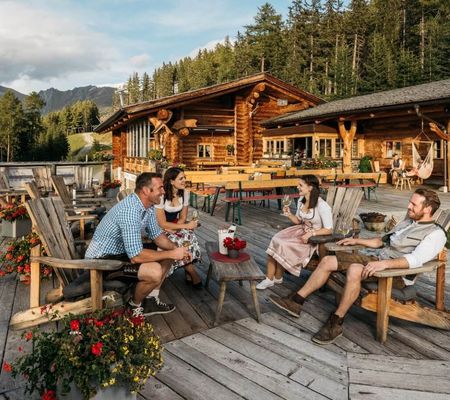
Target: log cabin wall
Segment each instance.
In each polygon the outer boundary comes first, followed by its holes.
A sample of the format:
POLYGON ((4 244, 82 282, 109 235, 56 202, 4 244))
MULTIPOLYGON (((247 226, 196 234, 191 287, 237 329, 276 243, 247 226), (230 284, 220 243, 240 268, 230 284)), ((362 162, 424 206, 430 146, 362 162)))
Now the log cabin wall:
POLYGON ((309 107, 306 103, 301 101, 297 103, 284 106, 279 106, 276 99, 274 97, 264 94, 262 99, 258 104, 258 108, 252 118, 253 126, 253 158, 252 162, 255 162, 263 157, 263 137, 262 133, 264 129, 261 125, 262 122, 270 118, 290 112, 302 110, 309 107))
MULTIPOLYGON (((382 134, 378 133, 369 133, 364 135, 365 147, 365 155, 369 155, 373 157, 374 160, 380 161, 380 168, 385 170, 390 169, 390 164, 392 159, 386 151, 386 142, 397 142, 401 143, 401 152, 398 153, 406 163, 406 169, 409 170, 413 167, 412 144, 418 133, 411 134, 405 133, 386 133, 382 134)), ((434 158, 433 176, 444 176, 444 166, 443 151, 441 151, 439 156, 440 158, 434 158)), ((425 143, 420 146, 420 153, 423 159, 424 158, 429 148, 428 144, 425 143)), ((439 140, 433 133, 427 133, 428 136, 433 142, 439 140)), ((433 156, 436 157, 435 153, 433 156)))
POLYGON ((114 156, 113 163, 113 169, 117 168, 123 164, 123 158, 125 155, 123 152, 124 147, 126 150, 126 139, 125 135, 121 135, 120 131, 116 130, 112 132, 112 151, 114 156))

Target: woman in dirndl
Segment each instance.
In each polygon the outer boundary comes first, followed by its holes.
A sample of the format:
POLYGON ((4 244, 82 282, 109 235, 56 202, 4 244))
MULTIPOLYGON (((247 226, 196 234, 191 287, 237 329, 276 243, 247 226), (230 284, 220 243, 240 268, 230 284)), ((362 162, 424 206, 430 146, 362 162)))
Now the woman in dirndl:
POLYGON ((184 246, 189 248, 189 251, 192 256, 192 260, 179 260, 174 262, 168 275, 172 274, 178 268, 183 267, 185 271, 185 277, 186 283, 191 285, 198 290, 202 287, 202 282, 200 277, 193 264, 193 262, 200 260, 201 254, 197 238, 193 230, 198 227, 198 221, 191 220, 187 223, 187 219, 189 204, 189 191, 185 190, 186 182, 186 178, 183 170, 177 167, 173 167, 168 169, 164 175, 163 182, 165 193, 162 197, 159 205, 155 205, 157 221, 160 226, 165 232, 169 239, 179 247, 184 246))
POLYGON ((317 246, 307 242, 313 236, 332 234, 333 226, 332 209, 324 200, 319 197, 319 181, 317 177, 313 175, 306 175, 299 179, 297 187, 301 196, 298 201, 296 213, 292 214, 288 205, 283 208, 284 213, 294 225, 283 230, 274 235, 266 252, 268 255, 266 278, 257 285, 256 288, 262 290, 273 286, 282 283, 284 271, 286 270, 295 276, 299 276, 302 268, 306 266, 311 258, 317 250, 317 246))

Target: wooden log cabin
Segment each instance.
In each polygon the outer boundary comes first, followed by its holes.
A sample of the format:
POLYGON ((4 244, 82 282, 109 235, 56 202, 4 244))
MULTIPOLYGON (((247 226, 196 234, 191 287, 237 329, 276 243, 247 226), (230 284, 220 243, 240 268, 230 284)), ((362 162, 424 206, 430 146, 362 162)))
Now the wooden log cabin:
POLYGON ((271 143, 275 141, 291 142, 290 147, 303 149, 307 157, 331 157, 342 163, 344 171, 349 172, 357 167, 362 156, 367 155, 380 162, 381 169, 388 170, 393 156, 396 152, 406 163, 406 169, 412 169, 414 144, 423 160, 431 147, 434 164, 433 172, 430 178, 434 183, 443 184, 448 182, 450 170, 448 163, 448 133, 450 129, 450 79, 440 81, 344 99, 322 104, 315 107, 272 118, 261 123, 265 129, 262 133, 263 142, 271 143), (448 180, 444 182, 445 170, 448 180))
MULTIPOLYGON (((261 121, 290 112, 307 109, 323 102, 320 98, 286 83, 266 73, 261 73, 233 81, 124 107, 112 115, 94 130, 99 133, 112 131, 114 160, 113 167, 122 171, 124 178, 133 180, 135 175, 148 168, 149 162, 147 156, 150 149, 160 149, 168 160, 185 164, 190 168, 215 167, 221 165, 250 164, 262 158, 265 150, 262 138, 261 121)), ((287 146, 281 149, 286 157, 291 149, 287 146)))

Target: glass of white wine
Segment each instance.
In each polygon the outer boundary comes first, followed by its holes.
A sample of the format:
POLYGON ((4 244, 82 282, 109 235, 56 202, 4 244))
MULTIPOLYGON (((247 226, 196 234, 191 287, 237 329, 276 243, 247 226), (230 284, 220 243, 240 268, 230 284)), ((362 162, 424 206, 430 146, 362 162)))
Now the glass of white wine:
POLYGON ((198 225, 196 226, 200 227, 201 225, 200 221, 199 220, 199 214, 197 210, 193 210, 192 215, 192 219, 193 221, 197 221, 198 223, 198 225))
MULTIPOLYGON (((292 201, 292 200, 290 196, 286 194, 283 198, 282 200, 283 210, 284 208, 285 207, 289 207, 291 205, 292 201)), ((287 214, 283 211, 284 212, 280 214, 286 216, 287 214)))
POLYGON ((339 231, 344 237, 345 238, 351 230, 350 224, 344 221, 342 221, 340 225, 339 231))

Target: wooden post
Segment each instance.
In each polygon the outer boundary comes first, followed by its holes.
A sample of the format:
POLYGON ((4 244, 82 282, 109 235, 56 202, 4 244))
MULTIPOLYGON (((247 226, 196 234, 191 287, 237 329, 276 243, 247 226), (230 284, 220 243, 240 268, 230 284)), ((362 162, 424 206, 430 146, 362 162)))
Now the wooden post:
POLYGON ((391 298, 392 287, 393 277, 388 277, 386 278, 379 278, 378 281, 377 308, 377 340, 381 342, 381 343, 385 343, 387 336, 387 332, 389 320, 389 309, 391 298))
POLYGON ((102 289, 103 282, 103 278, 102 271, 92 270, 90 272, 91 293, 92 309, 93 311, 98 310, 102 308, 102 301, 103 287, 102 289))
POLYGON ((436 292, 435 305, 437 310, 444 311, 445 309, 445 273, 447 257, 447 253, 446 248, 439 253, 438 259, 441 265, 437 268, 436 273, 436 292))
MULTIPOLYGON (((37 307, 40 305, 40 262, 31 262, 30 264, 31 274, 30 279, 31 277, 30 290, 30 308, 37 307)), ((31 257, 36 256, 41 256, 41 245, 37 245, 32 247, 30 253, 31 257)))
POLYGON ((344 149, 343 150, 343 172, 348 173, 352 172, 351 159, 352 161, 352 144, 357 128, 357 122, 354 120, 351 121, 351 125, 350 130, 345 129, 345 124, 343 119, 338 119, 339 132, 343 140, 344 149))

